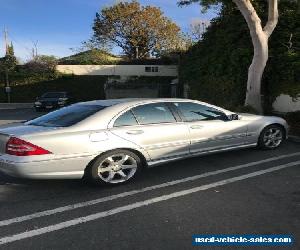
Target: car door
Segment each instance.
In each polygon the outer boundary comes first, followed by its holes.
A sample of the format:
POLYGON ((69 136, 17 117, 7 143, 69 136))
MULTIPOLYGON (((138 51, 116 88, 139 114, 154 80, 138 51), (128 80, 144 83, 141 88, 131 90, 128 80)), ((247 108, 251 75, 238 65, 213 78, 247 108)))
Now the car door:
POLYGON ((189 129, 185 124, 177 122, 174 114, 165 103, 149 103, 147 104, 139 105, 125 112, 115 119, 113 127, 109 130, 116 135, 124 139, 134 143, 148 152, 151 160, 158 160, 168 158, 175 158, 180 156, 189 154, 189 148, 190 144, 189 135, 189 129))
POLYGON ((217 150, 240 146, 244 144, 247 133, 247 124, 245 121, 235 120, 229 120, 225 113, 215 108, 207 106, 206 105, 192 102, 175 102, 174 104, 188 128, 190 133, 191 146, 190 149, 191 153, 196 153, 204 151, 217 150))

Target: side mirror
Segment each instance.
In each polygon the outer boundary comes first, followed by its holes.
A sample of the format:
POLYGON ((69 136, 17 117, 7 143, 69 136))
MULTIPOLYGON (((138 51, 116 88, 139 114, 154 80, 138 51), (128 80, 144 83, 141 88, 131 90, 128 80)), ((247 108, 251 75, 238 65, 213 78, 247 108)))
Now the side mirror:
POLYGON ((229 120, 239 120, 239 115, 237 114, 232 114, 228 116, 229 120))

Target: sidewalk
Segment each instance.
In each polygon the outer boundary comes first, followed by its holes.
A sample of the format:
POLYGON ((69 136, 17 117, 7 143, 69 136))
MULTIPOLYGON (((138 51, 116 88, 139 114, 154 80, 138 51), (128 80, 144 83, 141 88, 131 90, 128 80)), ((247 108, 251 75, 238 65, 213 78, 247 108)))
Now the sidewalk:
POLYGON ((290 135, 289 134, 288 140, 295 142, 296 142, 300 143, 300 136, 290 135))
POLYGON ((3 109, 22 109, 33 108, 33 103, 0 103, 0 110, 3 109))

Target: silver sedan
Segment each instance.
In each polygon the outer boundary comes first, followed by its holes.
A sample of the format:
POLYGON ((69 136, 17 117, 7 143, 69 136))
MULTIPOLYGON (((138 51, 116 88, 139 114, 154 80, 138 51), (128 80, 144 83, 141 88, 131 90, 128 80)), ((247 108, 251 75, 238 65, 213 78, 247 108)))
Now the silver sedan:
POLYGON ((247 114, 237 114, 209 104, 197 101, 184 99, 117 99, 115 100, 102 100, 75 104, 50 113, 15 127, 11 127, 0 130, 0 170, 9 175, 28 178, 86 178, 95 183, 104 184, 117 184, 126 182, 135 178, 144 167, 148 167, 179 159, 211 153, 257 146, 263 149, 274 149, 280 146, 287 135, 288 124, 280 117, 262 116, 247 114))

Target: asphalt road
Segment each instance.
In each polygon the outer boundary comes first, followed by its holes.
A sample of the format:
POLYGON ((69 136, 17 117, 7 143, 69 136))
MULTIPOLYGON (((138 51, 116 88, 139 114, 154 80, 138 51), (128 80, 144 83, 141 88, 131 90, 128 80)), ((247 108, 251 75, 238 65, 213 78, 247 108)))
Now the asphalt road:
POLYGON ((25 121, 39 116, 45 114, 44 112, 37 112, 33 109, 10 109, 4 110, 6 109, 0 109, 0 126, 2 125, 20 122, 21 121, 25 121))
MULTIPOLYGON (((61 180, 37 181, 16 179, 0 174, 0 249, 198 249, 224 249, 223 247, 213 248, 192 246, 192 235, 197 234, 290 234, 295 238, 295 242, 290 248, 278 247, 274 249, 300 249, 300 144, 287 141, 280 149, 269 151, 262 151, 254 149, 248 149, 193 158, 172 163, 146 170, 135 182, 115 187, 93 187, 79 180, 61 180)), ((15 116, 11 115, 10 120, 17 120, 15 116)), ((226 249, 243 249, 241 248, 227 247, 226 249)), ((2 110, 0 118, 4 120, 2 110)), ((247 249, 261 249, 262 247, 252 248, 247 249)))

